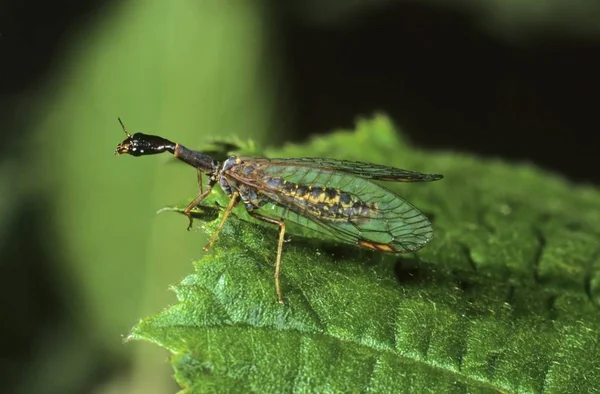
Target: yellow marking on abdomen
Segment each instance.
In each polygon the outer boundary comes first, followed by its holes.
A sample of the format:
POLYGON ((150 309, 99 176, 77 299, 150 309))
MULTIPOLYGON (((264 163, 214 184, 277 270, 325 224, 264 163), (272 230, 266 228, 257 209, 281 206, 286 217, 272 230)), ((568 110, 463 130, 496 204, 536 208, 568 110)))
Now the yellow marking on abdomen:
POLYGON ((377 205, 365 203, 359 200, 353 201, 351 194, 338 189, 309 185, 307 186, 282 179, 280 193, 295 200, 296 204, 303 206, 308 211, 312 214, 332 221, 353 221, 358 222, 368 220, 370 216, 377 213, 377 205))

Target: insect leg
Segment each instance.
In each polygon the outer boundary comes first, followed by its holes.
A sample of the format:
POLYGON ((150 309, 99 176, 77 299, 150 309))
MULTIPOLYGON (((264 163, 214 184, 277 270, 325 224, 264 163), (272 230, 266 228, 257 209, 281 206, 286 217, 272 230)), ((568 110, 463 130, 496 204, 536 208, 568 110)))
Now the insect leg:
POLYGON ((199 190, 199 194, 201 194, 203 193, 202 180, 202 174, 203 174, 200 168, 198 168, 197 171, 197 178, 199 190))
POLYGON ((188 232, 191 229, 193 221, 193 218, 191 214, 191 210, 195 207, 210 193, 212 188, 210 184, 208 188, 206 191, 202 192, 185 208, 184 213, 184 214, 188 216, 189 220, 189 224, 187 228, 188 232))
POLYGON ((283 299, 280 287, 280 280, 279 282, 281 260, 283 244, 284 240, 285 228, 285 224, 283 218, 279 220, 273 219, 259 214, 254 211, 250 210, 247 212, 252 216, 257 219, 268 223, 275 224, 279 226, 279 235, 278 246, 274 277, 275 281, 275 286, 278 299, 279 303, 283 304, 283 299))
POLYGON ((206 251, 211 247, 215 241, 217 236, 221 230, 233 207, 237 201, 239 197, 239 192, 235 190, 231 195, 229 203, 224 213, 222 220, 217 229, 213 234, 208 244, 204 246, 203 250, 206 251))

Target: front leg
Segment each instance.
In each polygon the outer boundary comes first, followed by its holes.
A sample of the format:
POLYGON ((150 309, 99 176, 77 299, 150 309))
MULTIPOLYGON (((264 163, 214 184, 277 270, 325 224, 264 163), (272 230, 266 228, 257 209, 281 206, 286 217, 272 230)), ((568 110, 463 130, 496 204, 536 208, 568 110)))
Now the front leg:
POLYGON ((206 191, 202 192, 201 189, 202 188, 201 183, 199 184, 200 190, 200 192, 198 196, 185 208, 184 213, 189 219, 189 224, 187 228, 188 232, 192 227, 193 221, 192 213, 191 215, 191 210, 197 206, 211 191, 214 183, 209 183, 208 187, 206 191))
POLYGON ((217 229, 213 234, 208 244, 204 246, 203 250, 206 251, 213 245, 215 241, 217 236, 223 227, 225 222, 229 215, 232 209, 238 201, 240 195, 238 191, 236 191, 231 194, 229 203, 224 213, 222 220, 217 229))

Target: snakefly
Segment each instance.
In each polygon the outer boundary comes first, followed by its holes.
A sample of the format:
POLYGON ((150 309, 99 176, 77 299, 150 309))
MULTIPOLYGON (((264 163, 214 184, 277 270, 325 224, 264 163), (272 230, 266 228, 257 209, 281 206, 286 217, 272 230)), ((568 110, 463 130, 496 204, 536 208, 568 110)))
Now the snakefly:
POLYGON ((205 153, 194 151, 159 136, 137 133, 130 135, 119 118, 127 138, 116 147, 115 155, 128 154, 136 157, 169 152, 178 159, 197 169, 199 192, 197 196, 184 210, 189 219, 188 231, 191 227, 193 220, 191 212, 210 192, 217 183, 230 198, 220 223, 204 250, 208 250, 212 245, 234 206, 240 201, 251 216, 259 220, 279 227, 278 247, 274 273, 276 294, 279 302, 283 303, 279 279, 286 221, 297 224, 323 236, 328 236, 341 242, 376 251, 392 253, 412 252, 421 248, 433 238, 433 231, 430 221, 416 208, 402 198, 373 181, 408 182, 425 182, 443 179, 442 174, 425 174, 377 164, 322 158, 271 158, 231 156, 221 164, 205 153), (205 191, 202 187, 202 174, 206 174, 209 182, 205 191))

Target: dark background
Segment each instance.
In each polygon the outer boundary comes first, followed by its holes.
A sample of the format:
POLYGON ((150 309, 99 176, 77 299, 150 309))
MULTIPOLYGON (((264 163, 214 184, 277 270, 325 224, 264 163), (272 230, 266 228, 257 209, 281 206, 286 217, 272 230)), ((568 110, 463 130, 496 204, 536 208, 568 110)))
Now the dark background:
MULTIPOLYGON (((576 19, 567 27, 552 19, 539 26, 524 26, 517 33, 494 35, 469 9, 395 1, 383 2, 378 6, 337 4, 340 9, 350 8, 351 12, 334 14, 316 23, 300 11, 318 13, 319 0, 303 6, 293 2, 274 2, 269 5, 269 19, 281 43, 285 73, 285 90, 291 97, 294 116, 290 128, 294 140, 301 140, 313 133, 324 133, 335 128, 352 126, 357 114, 369 114, 376 110, 384 110, 420 145, 435 148, 460 150, 512 159, 525 160, 562 173, 576 181, 600 182, 595 160, 598 144, 599 66, 600 32, 580 32, 586 23, 576 19)), ((73 32, 99 13, 105 1, 38 3, 34 8, 28 3, 5 5, 1 19, 0 42, 4 60, 1 64, 4 132, 14 138, 22 137, 19 126, 27 121, 18 114, 19 94, 40 85, 49 75, 57 49, 73 32)))
MULTIPOLYGON (((352 128, 357 117, 383 110, 420 147, 464 152, 532 163, 578 182, 600 184, 598 161, 598 83, 600 32, 593 26, 599 9, 540 10, 541 18, 529 20, 522 10, 504 10, 502 15, 495 15, 454 4, 440 5, 398 1, 364 2, 270 2, 263 9, 263 22, 268 25, 278 51, 279 83, 276 96, 287 104, 286 128, 271 131, 275 141, 301 141, 313 134, 322 134, 337 128, 352 128)), ((80 340, 86 343, 85 326, 72 307, 80 285, 66 273, 62 261, 66 253, 48 225, 47 208, 52 206, 52 196, 25 192, 14 198, 18 201, 3 218, 0 283, 2 329, 0 335, 2 381, 10 391, 22 392, 34 378, 50 393, 68 388, 70 392, 88 392, 100 385, 110 392, 106 381, 125 379, 132 364, 130 351, 105 350, 100 343, 87 343, 79 349, 83 355, 73 356, 73 346, 80 340), (53 362, 71 365, 47 373, 35 372, 35 364, 52 358, 52 351, 61 356, 53 362), (81 339, 60 344, 61 334, 81 339), (58 380, 63 383, 55 387, 42 382, 58 380), (72 368, 84 358, 86 367, 72 368)), ((29 146, 28 133, 35 132, 31 117, 32 107, 49 98, 37 93, 54 82, 58 58, 65 44, 102 19, 112 3, 96 1, 65 2, 5 3, 0 7, 1 94, 2 163, 9 163, 14 179, 28 176, 19 167, 44 146, 29 146)), ((17 193, 19 189, 9 181, 7 191, 17 193)), ((45 138, 65 138, 51 135, 45 138)))

